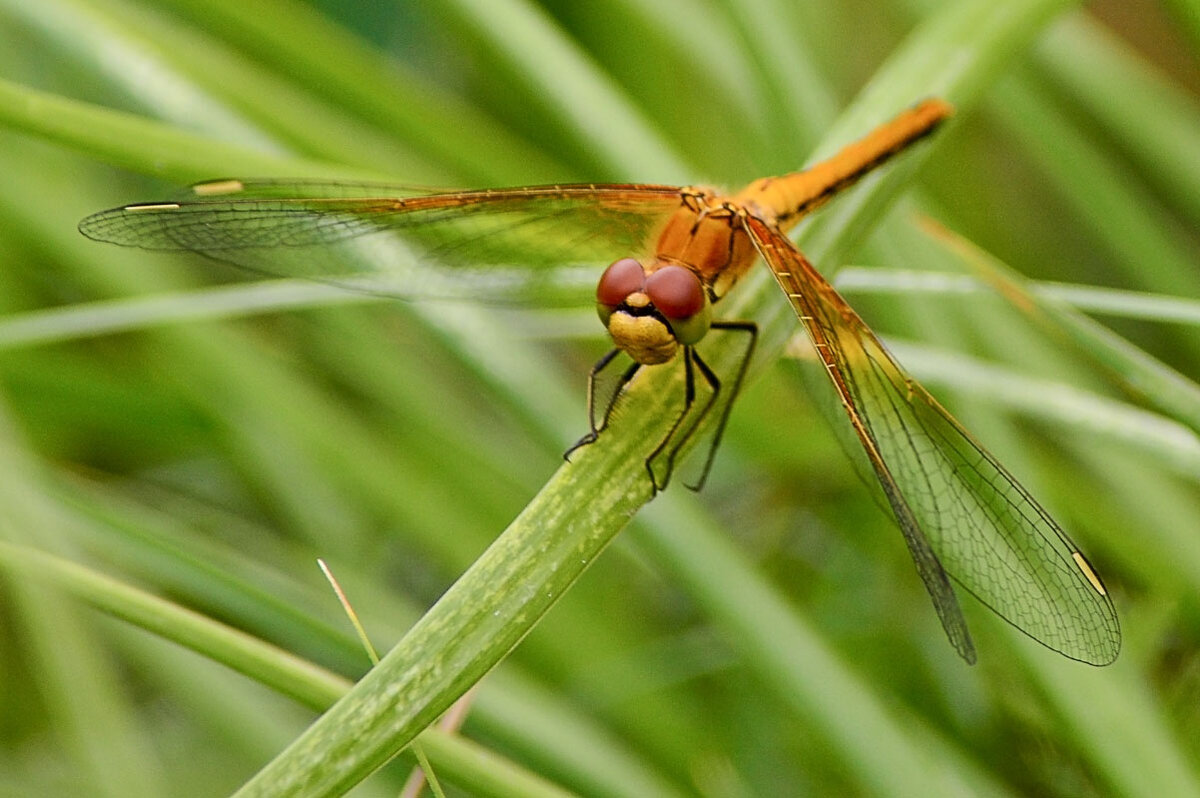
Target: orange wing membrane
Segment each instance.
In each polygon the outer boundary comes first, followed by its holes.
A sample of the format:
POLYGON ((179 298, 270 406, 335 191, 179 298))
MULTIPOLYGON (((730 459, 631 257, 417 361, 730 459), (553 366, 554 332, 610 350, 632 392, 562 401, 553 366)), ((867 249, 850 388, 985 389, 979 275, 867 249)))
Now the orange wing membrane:
POLYGON ((257 272, 327 281, 402 297, 482 297, 484 301, 556 302, 579 286, 570 278, 577 265, 592 275, 592 300, 616 347, 591 369, 588 396, 590 430, 570 451, 593 442, 604 431, 624 390, 641 369, 681 358, 685 374, 684 408, 644 462, 654 491, 667 486, 677 455, 710 415, 718 417, 700 482, 705 478, 758 338, 754 322, 714 319, 713 308, 760 257, 766 262, 816 349, 847 420, 886 496, 948 638, 962 657, 972 663, 976 655, 951 579, 1028 636, 1072 659, 1103 666, 1116 658, 1121 636, 1112 601, 1087 559, 1029 494, 893 359, 876 336, 784 234, 798 221, 872 170, 934 131, 953 111, 946 102, 930 98, 827 159, 801 172, 754 181, 733 196, 705 188, 634 184, 584 184, 442 192, 376 183, 220 179, 196 185, 178 201, 130 205, 89 216, 79 228, 92 239, 148 249, 194 252, 257 272), (744 356, 728 387, 696 349, 711 330, 741 337, 744 356), (629 364, 612 379, 605 376, 624 353, 629 364))

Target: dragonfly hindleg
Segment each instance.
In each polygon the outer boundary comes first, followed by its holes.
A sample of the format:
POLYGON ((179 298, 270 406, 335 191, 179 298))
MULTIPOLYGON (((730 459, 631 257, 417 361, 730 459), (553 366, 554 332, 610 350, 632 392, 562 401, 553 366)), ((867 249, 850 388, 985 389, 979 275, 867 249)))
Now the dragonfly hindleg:
POLYGON ((712 329, 746 333, 748 337, 748 343, 739 363, 729 394, 722 409, 699 477, 694 484, 687 486, 694 491, 699 491, 705 483, 714 461, 716 453, 724 433, 733 405, 739 394, 757 343, 758 331, 757 323, 747 321, 717 321, 712 324, 712 329))

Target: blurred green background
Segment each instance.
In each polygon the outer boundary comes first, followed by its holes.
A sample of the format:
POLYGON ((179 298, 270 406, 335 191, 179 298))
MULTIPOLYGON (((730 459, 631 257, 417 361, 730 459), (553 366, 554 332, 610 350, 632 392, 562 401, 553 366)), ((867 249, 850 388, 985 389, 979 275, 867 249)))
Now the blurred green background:
MULTIPOLYGON (((737 185, 804 165, 840 110, 874 80, 865 110, 878 122, 941 86, 917 78, 972 67, 956 119, 933 143, 911 190, 881 219, 818 262, 906 364, 1053 513, 1102 572, 1120 613, 1126 643, 1117 664, 1101 670, 1061 659, 962 597, 981 656, 971 669, 948 646, 896 529, 870 498, 787 362, 766 361, 739 401, 707 489, 695 496, 677 485, 646 508, 479 688, 462 732, 480 747, 474 765, 430 750, 448 794, 710 795, 899 794, 1200 795, 1200 389, 1190 380, 1200 362, 1200 5, 1194 0, 1012 4, 1013 35, 940 24, 958 0, 499 2, 456 0, 418 4, 65 0, 0 0, 0 585, 0 795, 208 795, 232 792, 300 733, 332 696, 286 688, 282 653, 250 679, 233 648, 191 652, 215 626, 188 627, 161 604, 134 611, 145 590, 353 680, 370 666, 314 560, 330 562, 378 648, 385 651, 489 545, 561 466, 560 452, 585 430, 585 373, 607 345, 591 310, 500 315, 494 309, 395 302, 277 282, 260 285, 214 264, 97 245, 75 232, 80 217, 108 206, 163 198, 188 181, 227 176, 372 176, 415 184, 471 187, 602 180, 737 185), (1032 300, 1011 304, 969 280, 987 254, 1029 278, 1032 300), (980 249, 968 257, 923 232, 930 216, 980 249), (907 74, 920 89, 881 99, 880 67, 901 50, 886 74, 907 74), (1060 302, 1094 312, 1107 329, 1091 326, 1060 302)), ((413 766, 406 753, 356 788, 354 795, 395 795, 413 766)))

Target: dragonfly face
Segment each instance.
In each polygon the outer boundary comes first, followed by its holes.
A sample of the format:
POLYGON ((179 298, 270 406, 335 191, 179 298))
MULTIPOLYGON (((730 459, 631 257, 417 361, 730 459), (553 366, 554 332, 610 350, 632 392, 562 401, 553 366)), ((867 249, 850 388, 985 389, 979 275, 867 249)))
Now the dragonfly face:
POLYGON ((699 277, 690 268, 657 261, 649 272, 635 259, 625 258, 612 263, 600 278, 597 288, 597 309, 616 346, 641 365, 653 365, 668 362, 674 357, 679 345, 692 345, 702 339, 711 326, 711 303, 699 277))

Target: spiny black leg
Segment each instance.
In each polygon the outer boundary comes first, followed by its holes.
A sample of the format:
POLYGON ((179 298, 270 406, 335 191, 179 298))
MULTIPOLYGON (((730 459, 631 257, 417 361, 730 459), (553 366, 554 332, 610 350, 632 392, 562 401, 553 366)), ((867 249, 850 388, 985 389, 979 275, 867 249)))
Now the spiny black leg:
POLYGON ((615 405, 622 390, 632 379, 640 367, 639 363, 633 363, 620 378, 608 402, 600 424, 596 425, 595 385, 598 375, 612 363, 621 350, 614 348, 608 352, 591 367, 588 378, 587 403, 590 430, 564 452, 563 458, 569 461, 569 455, 581 447, 595 442, 600 432, 607 427, 615 405))
POLYGON ((685 376, 685 397, 684 406, 667 433, 646 459, 645 465, 650 477, 655 492, 664 490, 669 482, 673 466, 673 457, 668 459, 668 467, 660 485, 653 467, 654 462, 668 447, 675 436, 680 426, 691 410, 695 401, 695 383, 693 361, 696 357, 693 347, 687 346, 683 347, 685 376))
POLYGON ((619 380, 608 403, 601 423, 597 431, 597 433, 606 429, 610 421, 619 398, 626 385, 631 382, 638 371, 642 368, 643 364, 635 362, 628 367, 619 380))
POLYGON ((621 351, 617 348, 613 348, 600 358, 589 370, 587 385, 587 409, 590 431, 594 436, 599 430, 596 423, 595 402, 595 384, 598 376, 614 359, 621 351))
POLYGON ((700 356, 698 352, 693 352, 693 361, 711 390, 709 398, 685 431, 677 436, 668 453, 668 474, 673 472, 677 455, 680 450, 691 438, 712 409, 716 402, 721 391, 722 383, 715 373, 700 356))
MULTIPOLYGON (((683 347, 685 376, 684 406, 666 434, 646 459, 645 465, 655 493, 666 488, 673 473, 677 454, 697 430, 719 399, 723 382, 691 346, 683 347), (692 422, 680 433, 681 428, 694 407, 696 398, 696 368, 710 388, 711 394, 692 422), (654 469, 654 464, 665 452, 668 466, 660 483, 654 469)), ((719 321, 712 324, 713 329, 747 333, 749 341, 738 367, 728 398, 722 410, 698 481, 688 488, 700 491, 708 477, 725 430, 734 402, 739 394, 757 343, 758 327, 754 322, 732 321, 719 321)), ((587 401, 590 431, 564 452, 564 459, 568 460, 571 453, 596 441, 600 432, 607 428, 621 393, 642 366, 636 363, 631 364, 619 379, 607 403, 600 424, 596 424, 596 384, 599 376, 615 359, 620 350, 612 349, 596 362, 589 372, 587 401)))
POLYGON ((695 484, 686 486, 695 491, 699 491, 704 486, 711 469, 734 403, 738 396, 755 349, 758 335, 757 323, 738 321, 720 321, 712 323, 712 329, 748 333, 749 342, 738 368, 729 395, 723 408, 699 478, 695 484))

